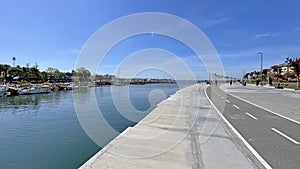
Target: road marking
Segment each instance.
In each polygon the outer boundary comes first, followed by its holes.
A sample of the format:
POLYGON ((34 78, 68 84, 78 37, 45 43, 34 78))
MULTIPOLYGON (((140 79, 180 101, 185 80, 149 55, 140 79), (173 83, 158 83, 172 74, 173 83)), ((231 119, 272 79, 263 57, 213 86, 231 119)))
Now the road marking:
POLYGON ((299 145, 300 143, 292 138, 283 133, 275 128, 271 128, 273 131, 279 134, 287 139, 295 144, 299 145))
POLYGON ((247 112, 244 113, 255 120, 259 119, 258 118, 247 112))
POLYGON ((263 158, 247 141, 246 140, 233 126, 225 117, 217 108, 210 99, 207 94, 207 91, 206 91, 208 87, 204 88, 205 94, 208 100, 213 107, 218 113, 219 115, 223 120, 239 138, 252 153, 258 160, 266 169, 272 169, 272 168, 263 158))
POLYGON ((228 103, 230 103, 230 101, 228 100, 225 101, 228 103))
POLYGON ((241 98, 233 94, 229 93, 226 94, 228 94, 245 102, 253 105, 266 111, 272 114, 276 115, 292 122, 296 123, 300 125, 300 122, 296 120, 290 118, 277 113, 263 107, 251 102, 241 98))
POLYGON ((238 109, 240 108, 236 105, 234 103, 232 107, 236 107, 234 108, 238 109))
POLYGON ((225 97, 221 96, 222 99, 225 99, 223 98, 225 97))

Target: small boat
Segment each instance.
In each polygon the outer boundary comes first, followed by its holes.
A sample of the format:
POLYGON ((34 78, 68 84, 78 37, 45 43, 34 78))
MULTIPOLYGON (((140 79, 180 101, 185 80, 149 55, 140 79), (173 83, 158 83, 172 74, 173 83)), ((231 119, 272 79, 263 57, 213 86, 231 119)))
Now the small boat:
POLYGON ((73 90, 73 85, 71 84, 67 86, 66 85, 66 90, 73 90))
POLYGON ((35 87, 20 89, 18 91, 19 95, 26 95, 37 94, 41 94, 50 93, 51 92, 51 88, 49 87, 43 86, 39 88, 35 87))
POLYGON ((70 84, 66 86, 66 90, 73 90, 79 88, 79 86, 72 84, 70 84))
POLYGON ((6 96, 18 96, 19 94, 19 89, 17 88, 12 87, 8 87, 8 88, 6 92, 6 96))
POLYGON ((1 85, 0 88, 0 97, 4 96, 7 90, 7 89, 6 85, 1 85))

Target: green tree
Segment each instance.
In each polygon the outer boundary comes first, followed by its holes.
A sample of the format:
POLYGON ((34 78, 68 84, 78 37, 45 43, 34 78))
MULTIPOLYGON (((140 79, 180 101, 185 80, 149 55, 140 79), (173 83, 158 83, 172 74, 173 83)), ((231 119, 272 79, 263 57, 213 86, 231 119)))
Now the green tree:
POLYGON ((23 72, 22 68, 18 65, 19 66, 14 67, 10 67, 7 72, 8 73, 10 77, 18 77, 22 76, 23 72))
POLYGON ((74 73, 76 74, 74 75, 78 77, 80 81, 90 81, 91 79, 91 75, 90 71, 86 69, 83 67, 79 67, 79 69, 78 67, 74 73))
POLYGON ((49 79, 50 77, 50 75, 45 71, 43 71, 40 73, 42 81, 45 82, 51 79, 49 79))
POLYGON ((28 69, 29 71, 27 75, 27 79, 33 79, 37 80, 41 78, 40 72, 35 66, 33 67, 28 69))
POLYGON ((2 77, 6 78, 7 76, 7 72, 10 67, 9 65, 5 64, 0 64, 0 71, 1 75, 5 75, 2 77))
POLYGON ((289 66, 294 68, 294 71, 296 75, 297 79, 297 88, 299 88, 299 78, 300 62, 300 58, 293 58, 287 57, 285 63, 289 66))

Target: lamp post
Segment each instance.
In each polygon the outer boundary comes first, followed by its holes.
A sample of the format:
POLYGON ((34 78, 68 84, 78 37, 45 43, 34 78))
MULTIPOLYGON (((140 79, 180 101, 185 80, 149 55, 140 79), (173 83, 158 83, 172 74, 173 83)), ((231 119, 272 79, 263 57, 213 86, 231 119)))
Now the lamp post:
POLYGON ((258 53, 261 57, 261 73, 260 71, 261 75, 261 86, 263 86, 263 75, 262 77, 263 73, 262 75, 263 71, 262 73, 263 69, 263 53, 262 52, 258 52, 258 53))
POLYGON ((14 55, 12 58, 13 63, 13 67, 15 67, 15 65, 16 57, 14 55))

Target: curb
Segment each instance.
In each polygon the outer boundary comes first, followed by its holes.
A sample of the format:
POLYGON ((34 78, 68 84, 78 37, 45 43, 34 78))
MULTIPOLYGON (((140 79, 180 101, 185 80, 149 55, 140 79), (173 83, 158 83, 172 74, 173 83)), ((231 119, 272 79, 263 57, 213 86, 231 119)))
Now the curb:
POLYGON ((210 99, 207 94, 207 86, 205 89, 205 94, 208 100, 211 104, 213 107, 218 113, 222 119, 236 135, 245 145, 250 151, 257 159, 262 165, 263 166, 267 169, 272 169, 272 168, 260 155, 246 140, 233 126, 217 108, 214 104, 210 99))

